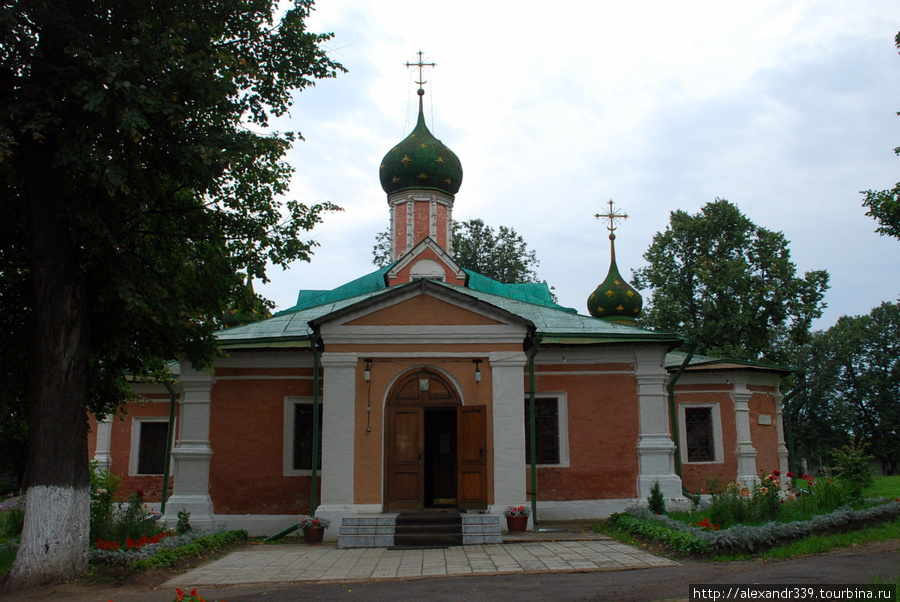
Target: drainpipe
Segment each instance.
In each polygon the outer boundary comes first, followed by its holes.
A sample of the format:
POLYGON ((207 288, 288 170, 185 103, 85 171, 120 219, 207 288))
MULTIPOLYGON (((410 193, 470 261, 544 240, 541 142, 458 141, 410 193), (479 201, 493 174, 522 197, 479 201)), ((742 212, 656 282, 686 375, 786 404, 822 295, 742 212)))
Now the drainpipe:
MULTIPOLYGON (((698 342, 692 339, 686 339, 685 344, 687 351, 686 357, 675 374, 671 378, 667 387, 672 438, 675 445, 675 471, 679 478, 682 479, 682 470, 680 456, 680 442, 675 399, 675 386, 692 359, 697 346, 698 342)), ((691 493, 685 488, 682 480, 682 494, 695 504, 699 502, 699 496, 691 493)))
POLYGON ((163 384, 170 394, 170 408, 167 432, 167 439, 164 466, 162 494, 161 499, 160 513, 164 515, 168 496, 169 484, 169 471, 172 447, 174 435, 174 427, 176 400, 176 393, 169 381, 164 381, 163 384))
POLYGON ((535 357, 539 351, 541 339, 540 335, 536 335, 532 337, 533 347, 528 357, 529 377, 529 430, 530 452, 531 496, 531 507, 533 519, 533 529, 536 530, 539 523, 537 511, 537 471, 536 448, 536 412, 535 389, 535 374, 534 363, 535 357))
POLYGON ((315 335, 309 337, 313 355, 314 363, 313 388, 313 414, 312 418, 313 424, 311 457, 310 514, 314 516, 316 508, 318 495, 317 478, 317 467, 318 463, 320 430, 319 432, 320 375, 321 357, 316 344, 315 335))
MULTIPOLYGON (((311 464, 310 503, 310 515, 314 515, 318 498, 317 475, 319 440, 320 435, 319 426, 320 380, 321 354, 317 347, 316 335, 311 335, 309 339, 314 361, 313 390, 313 422, 311 464)), ((300 526, 296 523, 277 533, 266 538, 264 542, 269 543, 279 540, 289 534, 299 530, 300 526)))

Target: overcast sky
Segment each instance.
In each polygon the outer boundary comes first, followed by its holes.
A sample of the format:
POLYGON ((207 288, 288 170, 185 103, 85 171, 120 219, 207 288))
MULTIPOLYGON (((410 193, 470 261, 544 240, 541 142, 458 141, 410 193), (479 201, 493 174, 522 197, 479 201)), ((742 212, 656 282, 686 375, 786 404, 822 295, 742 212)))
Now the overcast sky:
POLYGON ((473 1, 439 2, 320 0, 309 23, 311 31, 335 33, 326 48, 350 71, 300 93, 289 118, 278 125, 304 134, 287 158, 296 171, 290 194, 304 203, 331 201, 342 207, 311 234, 320 244, 311 263, 270 270, 272 282, 256 289, 283 309, 294 305, 298 289, 331 289, 370 271, 375 234, 388 228, 388 206, 377 175, 382 157, 413 128, 416 108, 414 73, 403 65, 420 51, 437 66, 426 73, 426 117, 430 130, 460 157, 465 175, 453 209, 457 221, 481 217, 488 225, 513 227, 539 255, 538 275, 554 287, 560 303, 586 314, 586 298, 605 276, 609 265, 608 231, 593 217, 610 199, 631 217, 617 231, 617 261, 626 279, 639 266, 654 233, 664 230, 674 209, 695 213, 717 197, 730 199, 756 224, 785 233, 799 272, 825 268, 832 276, 825 315, 814 327, 827 328, 842 315, 858 315, 900 295, 900 241, 875 234, 876 222, 863 214, 861 190, 891 188, 900 178, 900 160, 892 151, 900 142, 900 60, 893 39, 900 28, 898 0, 682 1, 473 1))

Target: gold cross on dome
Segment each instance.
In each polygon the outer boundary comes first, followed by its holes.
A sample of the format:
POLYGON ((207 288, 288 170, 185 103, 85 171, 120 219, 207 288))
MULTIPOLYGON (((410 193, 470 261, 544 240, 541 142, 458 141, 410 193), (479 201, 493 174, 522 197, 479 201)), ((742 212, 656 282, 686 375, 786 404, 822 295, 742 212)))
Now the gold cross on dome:
POLYGON ((613 200, 608 201, 609 208, 607 212, 595 214, 595 218, 604 220, 608 223, 607 228, 612 234, 616 229, 616 220, 623 221, 627 219, 628 215, 624 213, 617 213, 613 205, 613 200))
POLYGON ((420 49, 417 53, 418 55, 418 62, 416 63, 406 62, 405 65, 407 68, 412 67, 418 67, 419 73, 419 81, 414 82, 421 86, 427 81, 423 79, 423 67, 434 67, 437 65, 434 63, 427 63, 423 62, 423 53, 420 49))

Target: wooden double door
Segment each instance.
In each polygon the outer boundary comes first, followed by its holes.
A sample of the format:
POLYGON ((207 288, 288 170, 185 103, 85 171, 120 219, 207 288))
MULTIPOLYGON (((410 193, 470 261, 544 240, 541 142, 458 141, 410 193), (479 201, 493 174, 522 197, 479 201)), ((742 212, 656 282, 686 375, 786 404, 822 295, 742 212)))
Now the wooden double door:
POLYGON ((423 369, 401 379, 390 394, 387 408, 385 498, 386 511, 404 511, 433 508, 481 509, 487 506, 486 406, 462 406, 454 388, 439 372, 423 369))

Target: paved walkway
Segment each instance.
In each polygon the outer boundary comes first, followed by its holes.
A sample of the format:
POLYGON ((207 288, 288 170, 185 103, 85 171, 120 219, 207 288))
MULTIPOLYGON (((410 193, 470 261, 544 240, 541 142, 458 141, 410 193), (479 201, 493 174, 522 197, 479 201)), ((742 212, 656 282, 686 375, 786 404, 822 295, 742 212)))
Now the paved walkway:
POLYGON ((536 573, 547 572, 613 571, 677 565, 674 561, 652 555, 602 536, 591 538, 576 537, 561 541, 548 536, 532 541, 486 545, 455 546, 442 549, 426 549, 404 550, 380 548, 338 549, 335 544, 315 546, 298 544, 260 545, 234 552, 219 560, 171 579, 162 587, 194 587, 204 585, 228 585, 262 583, 361 581, 375 579, 405 579, 430 577, 536 573))

